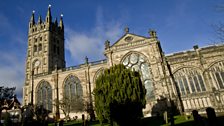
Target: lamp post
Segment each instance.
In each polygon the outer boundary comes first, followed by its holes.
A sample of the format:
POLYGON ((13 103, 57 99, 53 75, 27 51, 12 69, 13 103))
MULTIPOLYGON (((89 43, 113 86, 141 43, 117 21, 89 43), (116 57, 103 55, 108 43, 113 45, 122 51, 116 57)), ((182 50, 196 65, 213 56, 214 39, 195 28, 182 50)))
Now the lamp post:
MULTIPOLYGON (((175 90, 176 88, 177 95, 178 107, 180 111, 180 114, 183 115, 184 113, 184 108, 181 97, 179 88, 178 87, 172 72, 171 69, 170 65, 167 60, 163 52, 162 51, 162 55, 163 65, 166 65, 163 67, 164 71, 165 72, 166 72, 165 70, 165 66, 167 66, 167 68, 170 78, 172 81, 174 85, 175 90)), ((175 106, 172 104, 174 104, 171 98, 173 96, 170 96, 170 94, 169 89, 168 89, 170 102, 171 102, 171 108, 175 106)), ((166 73, 164 73, 164 76, 166 76, 166 73)), ((166 83, 167 87, 167 88, 169 87, 168 86, 166 83)), ((170 84, 170 79, 169 82, 170 84)))
POLYGON ((89 68, 89 64, 87 56, 85 57, 87 68, 87 77, 88 79, 87 78, 88 82, 89 89, 88 87, 89 91, 89 104, 87 105, 87 109, 90 115, 90 119, 91 121, 95 120, 95 115, 93 110, 93 106, 92 101, 93 103, 91 93, 91 86, 90 77, 89 68))
POLYGON ((34 90, 33 92, 34 89, 34 85, 33 87, 34 83, 34 77, 33 79, 34 74, 34 70, 32 70, 31 75, 31 105, 33 105, 33 96, 34 90))
POLYGON ((179 106, 180 112, 180 114, 183 115, 184 113, 184 108, 182 100, 180 93, 180 91, 175 80, 173 75, 171 71, 171 68, 167 60, 166 61, 168 70, 172 81, 173 81, 175 89, 176 89, 177 93, 177 95, 178 99, 177 99, 179 103, 178 108, 179 106))
POLYGON ((56 71, 56 75, 54 79, 55 79, 56 87, 56 118, 57 120, 60 119, 59 106, 59 97, 58 84, 58 68, 56 63, 55 67, 56 71))

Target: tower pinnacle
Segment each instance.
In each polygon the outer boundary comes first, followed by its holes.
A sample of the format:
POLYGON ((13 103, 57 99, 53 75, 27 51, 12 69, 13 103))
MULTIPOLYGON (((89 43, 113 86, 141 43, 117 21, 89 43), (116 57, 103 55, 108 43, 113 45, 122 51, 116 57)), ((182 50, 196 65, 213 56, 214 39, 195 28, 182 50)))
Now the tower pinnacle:
POLYGON ((58 26, 58 22, 56 17, 54 22, 56 26, 58 26))
POLYGON ((30 27, 35 24, 35 20, 34 15, 35 11, 33 10, 30 20, 30 27))
POLYGON ((60 19, 59 27, 63 30, 64 29, 63 20, 63 14, 61 14, 60 19))
POLYGON ((40 15, 38 19, 38 24, 41 24, 42 23, 42 19, 40 15))
POLYGON ((48 9, 46 17, 46 21, 45 19, 46 22, 51 23, 52 19, 51 12, 51 4, 50 6, 49 4, 48 9))

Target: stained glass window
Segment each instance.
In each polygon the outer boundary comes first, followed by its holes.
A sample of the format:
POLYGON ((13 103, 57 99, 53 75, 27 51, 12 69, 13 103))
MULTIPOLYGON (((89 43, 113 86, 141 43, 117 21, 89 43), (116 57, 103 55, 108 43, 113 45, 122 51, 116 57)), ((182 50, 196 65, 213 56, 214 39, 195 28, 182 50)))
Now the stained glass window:
POLYGON ((64 96, 67 98, 71 99, 76 96, 82 97, 83 96, 83 92, 82 87, 80 81, 76 76, 72 75, 71 75, 65 80, 64 91, 64 96))
POLYGON ((136 53, 132 53, 127 56, 126 56, 122 62, 125 67, 126 65, 126 68, 131 68, 132 70, 139 71, 141 74, 141 79, 145 86, 147 92, 146 93, 146 99, 149 100, 153 98, 154 98, 154 94, 153 90, 154 90, 152 79, 151 73, 150 70, 151 70, 148 62, 147 61, 145 56, 141 54, 136 53))
POLYGON ((180 80, 175 82, 179 83, 178 84, 181 94, 183 95, 191 93, 206 91, 206 87, 205 86, 204 81, 201 74, 196 70, 192 68, 183 68, 179 70, 174 74, 175 80, 180 80))
POLYGON ((192 91, 193 94, 196 90, 195 89, 195 88, 192 78, 193 77, 188 77, 189 83, 190 83, 190 87, 192 91))
POLYGON ((215 85, 214 86, 219 88, 220 89, 224 89, 224 61, 220 61, 222 62, 215 63, 213 66, 212 65, 210 69, 209 67, 209 72, 211 72, 211 74, 210 74, 212 79, 214 80, 212 81, 216 83, 211 83, 215 85))
POLYGON ((37 100, 37 105, 41 105, 46 109, 52 111, 52 89, 50 85, 47 81, 44 81, 40 83, 37 89, 37 94, 36 92, 37 98, 36 98, 37 100))

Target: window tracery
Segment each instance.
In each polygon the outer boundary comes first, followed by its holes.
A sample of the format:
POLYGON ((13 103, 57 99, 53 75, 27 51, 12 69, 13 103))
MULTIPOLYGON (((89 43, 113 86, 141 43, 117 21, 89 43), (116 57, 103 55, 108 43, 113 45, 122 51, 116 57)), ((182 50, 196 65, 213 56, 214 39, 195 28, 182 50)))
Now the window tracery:
POLYGON ((72 75, 71 75, 65 80, 64 91, 64 97, 69 98, 67 99, 71 99, 76 96, 81 97, 83 96, 83 92, 82 87, 80 81, 76 76, 72 75))
POLYGON ((133 69, 131 70, 139 71, 141 75, 141 79, 143 83, 145 86, 147 92, 146 93, 146 99, 149 100, 154 98, 154 94, 153 90, 154 90, 152 78, 151 69, 148 62, 147 61, 145 56, 141 54, 136 53, 132 53, 127 56, 126 56, 122 62, 125 67, 128 68, 133 69))
POLYGON ((37 95, 36 100, 37 98, 37 105, 41 105, 46 109, 50 111, 52 111, 52 89, 50 85, 47 81, 44 81, 40 83, 37 90, 36 95, 37 93, 36 97, 37 95))
POLYGON ((185 95, 190 93, 201 92, 206 91, 206 89, 203 78, 202 74, 192 68, 183 68, 179 70, 174 74, 175 80, 177 83, 179 89, 182 95, 185 95))
POLYGON ((215 84, 213 85, 219 89, 224 89, 224 61, 220 61, 222 62, 215 63, 212 67, 209 68, 210 75, 213 81, 212 83, 215 84))

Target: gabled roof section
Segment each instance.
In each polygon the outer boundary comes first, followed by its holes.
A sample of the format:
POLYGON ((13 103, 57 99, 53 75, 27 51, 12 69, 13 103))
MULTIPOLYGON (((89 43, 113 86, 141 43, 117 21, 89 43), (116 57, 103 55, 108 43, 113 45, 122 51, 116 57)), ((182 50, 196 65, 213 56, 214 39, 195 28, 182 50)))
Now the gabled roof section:
POLYGON ((111 47, 120 45, 127 44, 133 42, 139 41, 147 39, 149 39, 149 37, 140 36, 135 34, 127 33, 125 34, 112 45, 111 46, 111 47))

